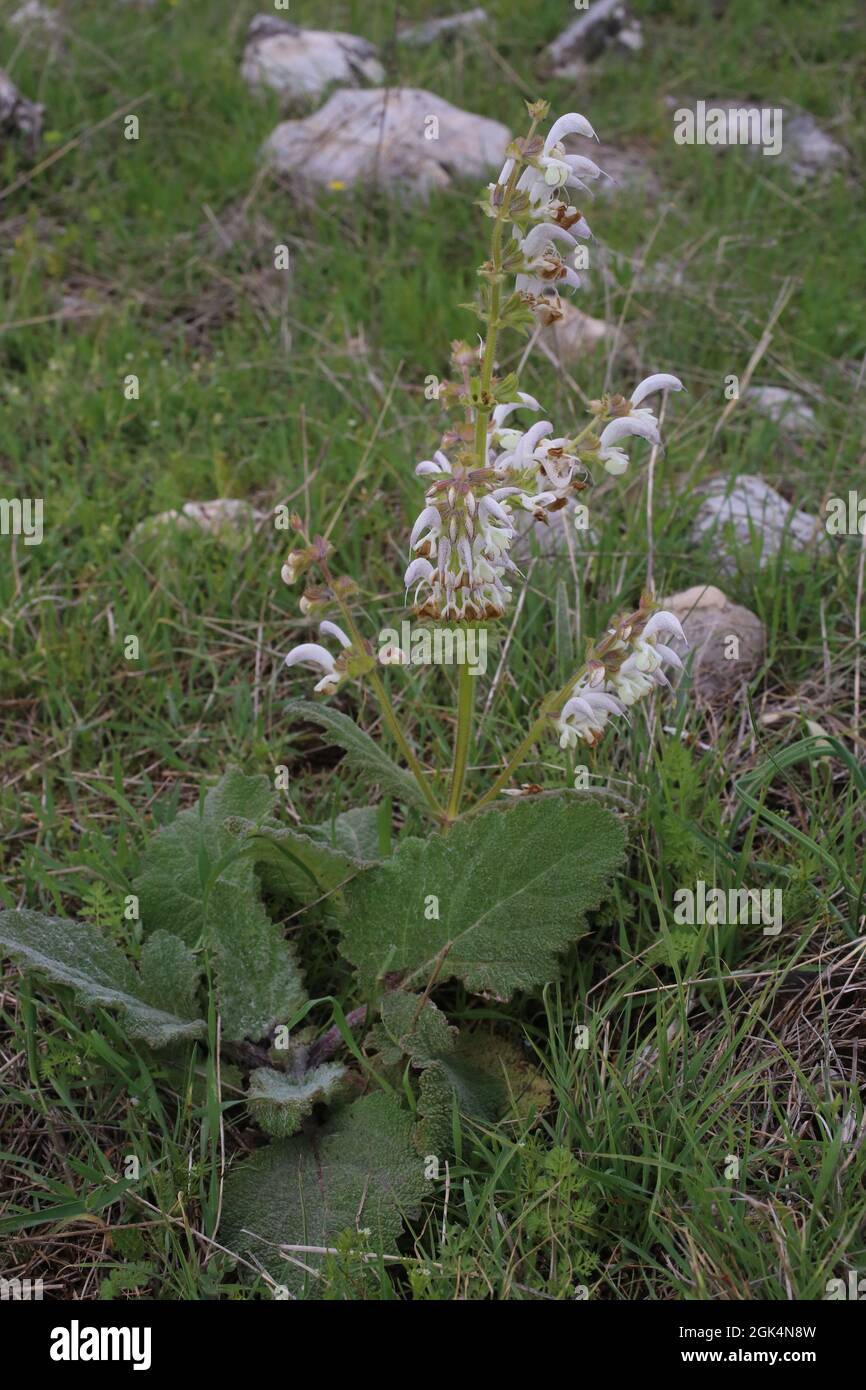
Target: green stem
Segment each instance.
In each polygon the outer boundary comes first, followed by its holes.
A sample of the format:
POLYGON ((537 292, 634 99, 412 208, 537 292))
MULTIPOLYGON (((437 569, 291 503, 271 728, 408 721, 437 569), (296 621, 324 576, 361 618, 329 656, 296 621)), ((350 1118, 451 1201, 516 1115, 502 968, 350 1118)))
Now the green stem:
POLYGON ((420 763, 408 743, 399 724, 383 684, 376 670, 370 670, 369 679, 379 702, 383 717, 396 742, 407 765, 419 786, 433 814, 441 820, 443 816, 442 808, 432 791, 420 763))
POLYGON ((474 693, 474 679, 470 671, 468 663, 464 660, 459 667, 458 710, 458 718, 450 792, 446 815, 449 822, 458 818, 467 765, 473 719, 474 693))
POLYGON ((559 692, 545 700, 540 713, 504 768, 481 799, 471 807, 467 814, 473 814, 491 802, 521 764, 526 755, 542 734, 549 720, 556 715, 569 696, 574 686, 586 671, 587 663, 584 663, 559 692))
MULTIPOLYGON (((400 726, 384 685, 377 671, 374 667, 367 674, 379 704, 384 720, 434 816, 439 820, 444 819, 444 812, 431 788, 418 759, 409 744, 400 726)), ((326 564, 321 562, 322 574, 335 597, 354 645, 359 651, 364 651, 364 640, 347 604, 336 594, 332 577, 326 564)))

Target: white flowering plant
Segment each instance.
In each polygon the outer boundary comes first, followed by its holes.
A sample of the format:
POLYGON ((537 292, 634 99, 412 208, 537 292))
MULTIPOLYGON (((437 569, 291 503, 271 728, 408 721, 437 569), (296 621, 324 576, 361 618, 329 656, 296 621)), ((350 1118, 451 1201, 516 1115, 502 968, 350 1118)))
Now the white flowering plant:
MULTIPOLYGON (((468 660, 459 664, 452 757, 447 767, 429 767, 404 728, 386 683, 399 680, 408 654, 392 640, 376 649, 363 633, 357 584, 334 572, 334 546, 295 519, 300 538, 281 571, 287 584, 305 581, 300 610, 318 625, 318 637, 289 651, 287 666, 315 668, 314 699, 291 701, 293 719, 319 724, 384 801, 344 810, 324 824, 284 824, 271 777, 229 772, 192 808, 181 812, 146 845, 126 905, 141 940, 134 960, 95 926, 18 908, 0 913, 0 942, 12 957, 93 1005, 116 1010, 131 1042, 169 1051, 191 1079, 203 1051, 216 1097, 229 1060, 246 1086, 245 1113, 270 1139, 225 1173, 216 1165, 205 1226, 247 1266, 294 1298, 321 1293, 322 1262, 345 1245, 347 1228, 367 1253, 385 1250, 446 1174, 459 1125, 468 1119, 493 1124, 515 1104, 543 1109, 546 1087, 513 1040, 470 1025, 457 1031, 443 1011, 455 987, 500 1002, 556 979, 563 953, 586 931, 586 914, 603 902, 625 853, 625 830, 615 813, 575 788, 514 785, 534 746, 555 738, 564 750, 594 744, 681 669, 682 630, 648 595, 613 619, 565 684, 551 691, 515 749, 485 787, 467 789, 477 676, 468 660), (309 938, 333 929, 353 978, 338 994, 310 998, 303 970, 309 938), (395 757, 332 701, 354 682, 366 682, 379 704, 395 757), (393 852, 391 806, 408 809, 393 852), (284 925, 304 922, 299 938, 284 925)), ((500 334, 555 322, 563 313, 560 291, 581 283, 569 258, 590 227, 567 193, 603 176, 597 165, 568 142, 595 136, 584 116, 566 114, 541 133, 548 106, 531 104, 529 133, 511 144, 501 173, 481 199, 492 226, 490 258, 480 268, 480 346, 453 345, 454 378, 440 395, 451 416, 438 448, 415 468, 426 493, 408 537, 404 584, 422 630, 488 633, 506 618, 520 572, 512 551, 522 528, 572 510, 600 473, 622 474, 634 440, 660 446, 659 422, 647 402, 656 392, 682 389, 675 375, 652 373, 627 396, 602 394, 582 427, 559 434, 513 374, 496 375, 500 334)), ((223 1132, 220 1106, 206 1117, 211 1137, 223 1132)))
MULTIPOLYGON (((627 442, 639 438, 660 446, 659 423, 647 400, 660 391, 681 391, 683 383, 671 373, 655 373, 640 382, 628 397, 607 394, 590 403, 590 421, 573 434, 558 435, 549 419, 527 423, 521 417, 542 412, 538 400, 521 390, 517 375, 495 376, 497 346, 503 329, 523 331, 556 322, 564 314, 559 290, 580 287, 580 276, 568 260, 591 231, 585 217, 569 200, 569 188, 584 189, 604 173, 592 159, 567 149, 568 137, 594 138, 595 132, 584 116, 572 112, 554 121, 545 137, 538 132, 548 113, 546 102, 529 105, 531 124, 527 136, 512 143, 497 182, 488 187, 480 205, 493 223, 490 258, 480 267, 481 295, 475 309, 485 328, 478 351, 459 341, 451 346, 456 380, 440 389, 439 399, 464 416, 450 425, 433 457, 417 463, 415 472, 426 484, 424 504, 408 536, 410 556, 404 579, 418 623, 486 628, 505 616, 519 571, 510 551, 526 520, 547 524, 554 513, 567 512, 601 470, 618 477, 628 468, 627 442)), ((467 662, 461 662, 454 753, 449 785, 440 800, 443 779, 424 770, 400 724, 378 671, 371 644, 361 635, 352 608, 354 584, 331 574, 331 544, 304 536, 304 546, 291 551, 281 575, 290 586, 303 574, 314 578, 301 600, 301 610, 312 617, 339 609, 346 631, 329 617, 320 621, 320 633, 339 643, 337 654, 317 642, 302 643, 288 653, 286 664, 310 664, 319 674, 312 693, 330 697, 351 679, 368 680, 398 749, 431 815, 444 827, 491 804, 507 785, 533 745, 555 731, 563 748, 599 742, 610 720, 658 687, 670 685, 665 669, 682 670, 682 660, 668 639, 686 643, 678 620, 644 595, 637 610, 616 619, 563 688, 550 694, 529 730, 490 787, 468 807, 463 802, 472 727, 474 678, 467 662)), ((382 665, 402 665, 410 656, 392 644, 378 654, 382 665)))

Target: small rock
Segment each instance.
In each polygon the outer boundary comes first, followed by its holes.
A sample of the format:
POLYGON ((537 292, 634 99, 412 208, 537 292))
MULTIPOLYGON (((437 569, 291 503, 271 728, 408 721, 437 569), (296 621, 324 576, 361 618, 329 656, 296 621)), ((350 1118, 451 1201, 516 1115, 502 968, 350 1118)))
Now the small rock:
POLYGON ((380 82, 384 81, 384 70, 378 61, 375 48, 366 40, 347 33, 306 30, 270 15, 257 15, 251 22, 241 68, 241 76, 255 92, 266 88, 277 92, 286 102, 317 97, 331 84, 352 85, 363 81, 380 82))
POLYGON ((588 64, 594 61, 608 48, 618 48, 633 52, 639 51, 643 45, 641 25, 629 12, 622 0, 594 0, 589 9, 578 17, 565 31, 544 50, 541 60, 545 70, 554 76, 578 77, 584 74, 588 64))
POLYGON ((30 29, 41 29, 48 34, 59 35, 63 28, 62 20, 56 11, 45 5, 39 0, 28 0, 10 16, 8 23, 10 28, 26 31, 30 29))
MULTIPOLYGON (((600 177, 591 184, 592 192, 598 197, 614 197, 621 193, 640 191, 647 197, 656 198, 660 196, 661 186, 646 157, 638 152, 616 148, 600 143, 589 153, 607 177, 600 177)), ((591 206, 584 202, 582 206, 591 221, 592 217, 591 206)), ((574 201, 580 204, 580 190, 574 190, 572 194, 574 201)))
MULTIPOLYGON (((796 182, 805 183, 841 170, 849 161, 848 151, 828 134, 810 112, 772 102, 752 100, 706 99, 704 109, 707 116, 715 110, 727 113, 728 144, 717 148, 744 148, 752 155, 761 157, 767 165, 780 164, 787 168, 796 182), (740 146, 737 136, 742 118, 733 114, 744 111, 781 111, 781 147, 776 155, 764 156, 760 141, 740 146)), ((696 109, 696 104, 668 95, 664 102, 670 110, 696 109)))
POLYGON ((801 395, 794 391, 779 387, 767 386, 749 387, 745 397, 746 401, 783 429, 793 435, 814 433, 817 428, 817 422, 813 409, 801 395))
POLYGON ((758 476, 744 475, 732 481, 727 478, 716 478, 698 487, 697 491, 704 499, 696 516, 693 529, 693 538, 696 542, 715 532, 716 554, 721 571, 728 573, 736 572, 738 558, 752 556, 756 537, 761 541, 759 564, 762 568, 778 554, 784 544, 800 551, 828 540, 821 520, 793 507, 773 488, 758 476))
POLYGON ((616 340, 616 329, 614 325, 586 314, 567 301, 563 301, 563 317, 555 323, 541 331, 540 342, 546 345, 561 365, 572 365, 585 359, 601 347, 611 348, 616 340))
POLYGON ((679 619, 689 644, 689 654, 686 664, 690 668, 693 690, 698 699, 708 703, 730 698, 744 687, 761 665, 766 651, 766 635, 763 623, 756 615, 746 608, 731 602, 721 590, 711 585, 696 585, 682 592, 661 600, 661 605, 679 619))
POLYGON ((266 519, 266 514, 254 508, 246 500, 221 498, 205 502, 188 502, 179 510, 170 510, 156 515, 140 523, 134 530, 131 538, 134 543, 143 540, 156 538, 162 532, 200 530, 228 543, 244 539, 254 531, 255 527, 266 519))
POLYGON ((448 37, 462 30, 478 27, 486 23, 488 17, 486 11, 481 6, 468 11, 440 18, 435 18, 420 24, 407 26, 399 30, 397 34, 398 41, 413 45, 421 46, 431 44, 443 37, 448 37))
POLYGON ((43 104, 32 102, 21 96, 17 88, 4 71, 0 70, 0 131, 15 131, 29 138, 35 145, 40 140, 45 109, 43 104))
POLYGON ((275 169, 324 186, 343 187, 355 184, 401 185, 423 195, 433 188, 449 187, 453 176, 482 177, 490 168, 500 165, 511 137, 507 128, 494 120, 468 113, 426 90, 405 88, 363 90, 340 89, 318 111, 304 120, 286 121, 278 125, 263 147, 263 156, 275 169))
POLYGON ((790 113, 786 111, 783 121, 783 131, 781 160, 788 166, 794 178, 802 184, 819 175, 827 175, 841 169, 848 161, 848 151, 825 132, 814 117, 808 112, 790 113))

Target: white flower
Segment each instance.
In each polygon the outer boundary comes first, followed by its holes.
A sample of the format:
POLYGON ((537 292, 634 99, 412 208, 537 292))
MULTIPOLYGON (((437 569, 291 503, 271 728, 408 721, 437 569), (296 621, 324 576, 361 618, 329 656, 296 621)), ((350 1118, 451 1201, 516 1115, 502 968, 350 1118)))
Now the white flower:
MULTIPOLYGON (((323 676, 314 687, 314 694, 331 694, 337 689, 343 678, 343 673, 337 669, 335 659, 326 648, 316 643, 303 643, 292 649, 285 658, 285 664, 289 667, 302 663, 312 665, 323 672, 323 676)), ((337 624, 327 620, 320 623, 320 632, 336 638, 344 649, 351 647, 351 640, 337 624)))
POLYGON ((638 435, 657 445, 662 443, 654 417, 649 420, 642 414, 617 417, 612 420, 603 428, 600 438, 600 442, 602 449, 618 443, 624 438, 633 435, 638 435))
POLYGON ((683 663, 676 652, 658 638, 662 636, 673 635, 687 645, 685 635, 679 622, 673 614, 665 610, 657 610, 649 619, 643 629, 632 641, 630 654, 623 662, 618 671, 611 676, 611 686, 626 706, 632 705, 649 693, 656 685, 667 686, 669 682, 662 668, 667 665, 681 671, 683 663))
POLYGON ((679 391, 684 389, 681 381, 675 375, 663 373, 657 373, 649 376, 639 383, 632 394, 630 401, 632 407, 636 407, 649 395, 660 390, 670 390, 679 391))
POLYGON ((599 451, 599 456, 606 471, 613 476, 619 476, 626 471, 629 461, 627 454, 621 449, 614 446, 610 446, 599 451))
POLYGON ((560 747, 564 749, 575 745, 579 738, 592 745, 599 741, 611 714, 624 714, 625 707, 621 700, 611 694, 591 688, 589 683, 577 683, 556 724, 560 735, 560 747))

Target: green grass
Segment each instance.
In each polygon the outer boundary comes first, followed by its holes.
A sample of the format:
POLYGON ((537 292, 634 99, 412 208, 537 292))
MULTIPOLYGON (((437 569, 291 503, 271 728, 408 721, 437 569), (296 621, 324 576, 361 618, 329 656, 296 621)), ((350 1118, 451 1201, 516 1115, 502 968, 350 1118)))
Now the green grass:
MULTIPOLYGON (((601 200, 589 213, 596 239, 612 253, 576 301, 585 311, 625 323, 613 383, 630 387, 646 368, 677 371, 690 394, 671 403, 655 484, 654 571, 659 593, 714 581, 765 621, 769 652, 746 705, 698 712, 684 695, 590 757, 591 771, 627 800, 632 859, 616 895, 545 1000, 522 1000, 516 1012, 444 991, 454 1018, 499 1019, 548 1073, 554 1102, 532 1134, 518 1118, 497 1134, 462 1129, 447 1213, 432 1207, 399 1275, 337 1257, 329 1271, 333 1298, 573 1298, 575 1286, 616 1298, 820 1298, 826 1279, 866 1261, 862 1077, 864 821, 863 728, 854 728, 859 537, 758 571, 748 555, 721 581, 714 548, 689 541, 694 485, 705 476, 758 472, 808 510, 862 483, 863 228, 863 18, 854 3, 637 3, 647 40, 639 61, 608 55, 580 83, 542 80, 536 55, 572 16, 560 3, 490 0, 483 40, 419 51, 395 45, 391 5, 296 2, 293 21, 367 35, 382 47, 390 81, 420 86, 521 129, 524 96, 587 112, 604 140, 643 150, 663 192, 601 200), (850 174, 798 189, 770 159, 673 145, 668 93, 805 106, 849 148, 850 174), (673 891, 697 878, 786 888, 786 928, 776 940, 753 928, 670 931, 673 891), (791 293, 755 379, 806 390, 820 423, 816 439, 793 447, 773 425, 741 408, 715 437, 726 374, 743 373, 784 285, 791 293), (839 742, 831 759, 816 740, 810 720, 839 742), (586 1023, 593 1045, 575 1049, 574 1025, 586 1023), (650 272, 682 266, 679 287, 650 272), (684 747, 661 726, 688 731, 684 747)), ((307 687, 286 675, 280 657, 307 627, 278 576, 288 539, 265 522, 253 539, 228 548, 205 536, 131 544, 138 522, 193 498, 246 497, 265 513, 287 501, 323 530, 340 507, 339 565, 360 582, 370 636, 401 613, 405 537, 421 496, 412 465, 435 446, 442 421, 422 390, 427 374, 447 375, 449 341, 476 331, 467 311, 487 230, 470 183, 414 206, 367 190, 306 199, 260 170, 256 151, 279 117, 274 103, 253 101, 237 74, 250 3, 156 3, 150 10, 81 2, 65 57, 3 33, 0 61, 27 96, 47 102, 45 146, 35 158, 13 138, 0 145, 0 274, 2 494, 45 498, 46 536, 38 548, 0 541, 3 899, 116 925, 147 826, 168 819, 232 762, 253 773, 290 766, 289 806, 315 821, 366 796, 287 725, 283 701, 307 687), (242 232, 227 250, 212 225, 243 208, 242 232), (111 112, 139 114, 141 140, 127 142, 111 112), (272 270, 277 242, 292 250, 291 275, 272 270), (123 659, 125 635, 140 637, 140 661, 123 659), (126 373, 140 376, 141 399, 124 399, 126 373)), ((118 1027, 8 973, 2 1003, 7 1103, 4 1264, 42 1275, 57 1296, 249 1297, 230 1261, 201 1234, 220 1173, 212 1126, 213 1075, 180 1075, 132 1048, 118 1027), (131 1201, 113 1196, 121 1155, 137 1152, 147 1175, 131 1201)), ((473 751, 469 785, 477 791, 520 736, 565 657, 552 640, 552 599, 561 580, 569 623, 580 643, 640 594, 647 568, 645 469, 636 467, 593 495, 597 547, 587 568, 537 561, 502 681, 473 751)), ((391 682, 417 747, 447 763, 454 731, 449 677, 410 671, 391 682)), ((535 354, 522 380, 565 431, 603 382, 607 359, 586 360, 572 377, 535 354)), ((326 937, 314 943, 310 993, 350 995, 349 975, 326 937)), ((221 1076, 231 1153, 244 1141, 238 1074, 221 1076)), ((561 786, 572 771, 552 744, 523 778, 561 786)), ((341 702, 376 732, 376 708, 354 693, 341 702)), ((505 339, 502 370, 518 362, 522 346, 505 339)), ((436 12, 413 0, 400 16, 436 12)))

